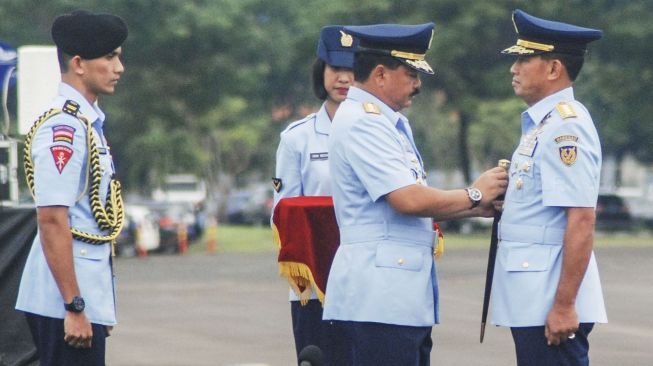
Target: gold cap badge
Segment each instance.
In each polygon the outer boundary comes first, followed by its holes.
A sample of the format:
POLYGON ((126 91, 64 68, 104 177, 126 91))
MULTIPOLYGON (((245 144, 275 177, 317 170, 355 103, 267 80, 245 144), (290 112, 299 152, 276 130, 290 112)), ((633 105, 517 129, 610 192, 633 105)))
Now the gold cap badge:
POLYGON ((340 40, 342 48, 343 47, 351 47, 353 44, 353 37, 350 35, 340 30, 341 36, 340 40))

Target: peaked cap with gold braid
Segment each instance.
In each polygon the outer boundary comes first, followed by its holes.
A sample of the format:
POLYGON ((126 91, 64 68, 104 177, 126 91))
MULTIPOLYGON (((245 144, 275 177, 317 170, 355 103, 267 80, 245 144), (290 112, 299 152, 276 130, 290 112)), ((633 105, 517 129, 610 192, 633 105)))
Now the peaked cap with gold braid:
POLYGON ((547 53, 557 53, 583 56, 586 52, 587 44, 602 37, 603 33, 601 30, 582 27, 555 21, 538 18, 516 8, 512 15, 513 22, 518 38, 516 44, 502 51, 503 54, 520 55, 535 55, 547 53))

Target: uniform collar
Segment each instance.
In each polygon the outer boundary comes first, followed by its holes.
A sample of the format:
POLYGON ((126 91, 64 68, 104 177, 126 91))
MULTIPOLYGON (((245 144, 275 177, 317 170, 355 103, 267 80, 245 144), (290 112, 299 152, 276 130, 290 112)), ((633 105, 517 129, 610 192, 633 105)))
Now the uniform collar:
POLYGON ((352 85, 349 90, 347 95, 347 99, 351 99, 361 103, 368 102, 376 104, 379 108, 382 115, 383 115, 395 124, 401 119, 407 123, 407 118, 400 113, 393 110, 378 98, 372 94, 362 89, 358 88, 352 85))
POLYGON ((80 104, 80 113, 86 117, 91 123, 98 123, 101 128, 103 124, 105 119, 105 114, 101 110, 98 105, 97 101, 91 105, 77 90, 65 82, 61 82, 59 85, 59 95, 63 96, 66 99, 71 99, 80 104))
POLYGON ((315 132, 321 134, 328 135, 331 127, 331 121, 326 110, 326 106, 324 102, 316 115, 315 132))
POLYGON ((526 111, 534 122, 536 126, 552 111, 559 102, 564 101, 570 101, 575 100, 573 91, 573 87, 568 87, 548 96, 541 100, 531 107, 526 111))

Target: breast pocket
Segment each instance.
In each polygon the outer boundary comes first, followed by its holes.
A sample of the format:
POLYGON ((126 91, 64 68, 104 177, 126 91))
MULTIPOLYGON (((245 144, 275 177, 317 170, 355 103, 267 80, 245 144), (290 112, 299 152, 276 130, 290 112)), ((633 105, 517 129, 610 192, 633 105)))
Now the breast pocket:
POLYGON ((106 244, 100 245, 96 245, 84 243, 85 242, 74 241, 73 248, 73 254, 74 258, 98 261, 109 258, 110 253, 110 245, 106 244))
POLYGON ((423 265, 424 256, 419 247, 395 244, 384 244, 386 243, 377 245, 377 247, 375 263, 377 267, 382 267, 391 268, 414 271, 420 271, 423 265))

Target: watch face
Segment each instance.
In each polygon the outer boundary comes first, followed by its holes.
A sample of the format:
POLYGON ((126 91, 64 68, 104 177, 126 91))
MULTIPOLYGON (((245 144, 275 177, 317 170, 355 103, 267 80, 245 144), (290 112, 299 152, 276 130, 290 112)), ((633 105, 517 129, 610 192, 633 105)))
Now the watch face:
POLYGON ((476 188, 472 188, 468 191, 471 199, 475 201, 480 201, 482 198, 482 194, 480 190, 476 188))
POLYGON ((75 310, 79 312, 83 311, 85 307, 85 303, 82 297, 74 297, 72 302, 72 306, 75 310))

